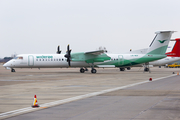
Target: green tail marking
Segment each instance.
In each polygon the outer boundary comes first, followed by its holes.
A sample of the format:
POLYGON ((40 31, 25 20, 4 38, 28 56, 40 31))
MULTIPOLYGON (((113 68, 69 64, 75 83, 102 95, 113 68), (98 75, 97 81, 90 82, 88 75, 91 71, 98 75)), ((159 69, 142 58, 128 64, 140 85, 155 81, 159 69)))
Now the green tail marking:
POLYGON ((159 40, 157 40, 161 43, 164 43, 166 41, 168 40, 161 40, 163 41, 159 40))

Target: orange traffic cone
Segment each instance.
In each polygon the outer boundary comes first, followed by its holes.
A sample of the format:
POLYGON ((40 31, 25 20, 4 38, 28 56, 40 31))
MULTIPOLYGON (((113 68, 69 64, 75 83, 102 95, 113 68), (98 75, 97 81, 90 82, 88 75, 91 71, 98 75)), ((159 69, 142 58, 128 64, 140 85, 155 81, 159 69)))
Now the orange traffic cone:
POLYGON ((177 72, 177 75, 179 75, 179 72, 177 72))
POLYGON ((38 105, 36 95, 34 95, 34 101, 32 107, 35 108, 40 106, 38 105))

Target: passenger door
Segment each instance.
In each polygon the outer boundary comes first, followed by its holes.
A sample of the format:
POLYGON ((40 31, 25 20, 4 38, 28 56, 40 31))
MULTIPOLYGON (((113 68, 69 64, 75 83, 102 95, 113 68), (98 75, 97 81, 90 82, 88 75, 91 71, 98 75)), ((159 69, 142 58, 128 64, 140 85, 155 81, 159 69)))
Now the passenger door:
POLYGON ((123 65, 124 63, 123 55, 119 55, 118 58, 118 65, 123 65))
POLYGON ((29 55, 28 58, 28 66, 34 66, 34 56, 33 55, 29 55))

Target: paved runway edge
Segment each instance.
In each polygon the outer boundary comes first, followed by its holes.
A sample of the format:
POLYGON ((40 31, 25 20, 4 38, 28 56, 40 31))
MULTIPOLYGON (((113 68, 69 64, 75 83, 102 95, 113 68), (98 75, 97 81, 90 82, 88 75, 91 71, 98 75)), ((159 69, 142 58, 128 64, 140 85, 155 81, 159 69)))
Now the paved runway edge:
POLYGON ((47 103, 40 105, 40 107, 39 108, 35 108, 29 107, 21 109, 16 110, 3 113, 0 114, 0 119, 4 119, 10 117, 22 114, 35 111, 38 110, 46 109, 46 108, 62 104, 78 100, 83 99, 90 97, 95 96, 106 93, 122 89, 130 87, 137 85, 139 85, 145 83, 151 82, 159 80, 170 77, 175 76, 177 75, 175 74, 168 76, 155 79, 152 80, 154 81, 148 81, 148 80, 141 82, 128 85, 114 88, 100 91, 98 92, 89 93, 87 94, 74 97, 62 100, 55 101, 53 102, 47 103))

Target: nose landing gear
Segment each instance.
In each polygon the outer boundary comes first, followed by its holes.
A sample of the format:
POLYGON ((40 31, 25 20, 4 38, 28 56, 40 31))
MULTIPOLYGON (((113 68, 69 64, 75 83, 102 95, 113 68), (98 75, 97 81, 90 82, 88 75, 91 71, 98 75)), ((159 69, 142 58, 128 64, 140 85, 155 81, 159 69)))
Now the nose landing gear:
POLYGON ((15 72, 15 68, 14 70, 12 67, 11 72, 15 72))

